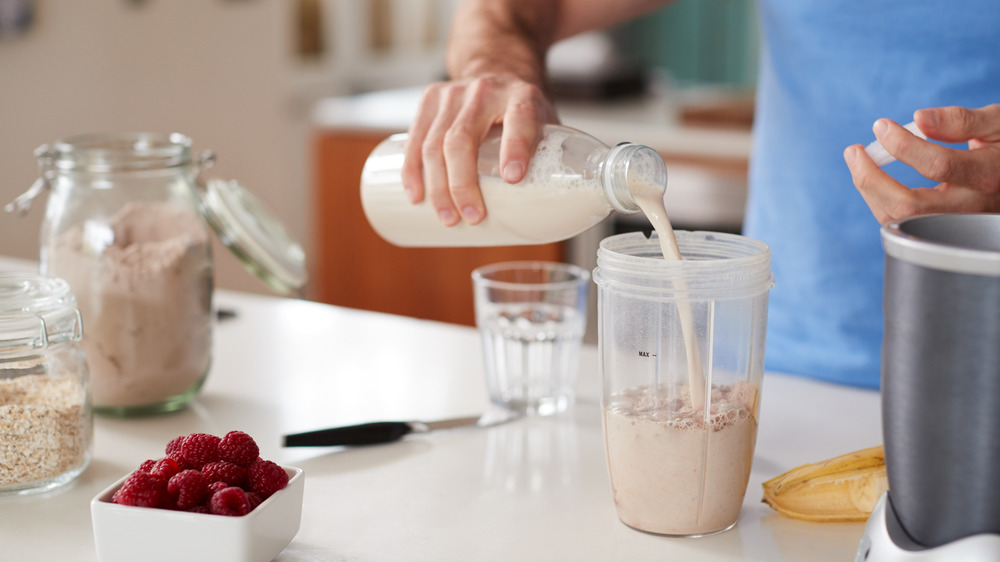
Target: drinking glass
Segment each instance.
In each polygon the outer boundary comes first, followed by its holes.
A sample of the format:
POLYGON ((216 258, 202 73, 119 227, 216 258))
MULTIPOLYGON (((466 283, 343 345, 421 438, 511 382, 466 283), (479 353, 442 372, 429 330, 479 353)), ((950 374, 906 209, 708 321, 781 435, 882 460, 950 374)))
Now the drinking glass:
POLYGON ((493 264, 478 268, 472 274, 474 289, 476 320, 482 339, 488 392, 492 403, 527 415, 550 415, 564 411, 572 405, 578 371, 579 355, 586 324, 586 308, 589 273, 578 266, 557 262, 520 261, 493 264))

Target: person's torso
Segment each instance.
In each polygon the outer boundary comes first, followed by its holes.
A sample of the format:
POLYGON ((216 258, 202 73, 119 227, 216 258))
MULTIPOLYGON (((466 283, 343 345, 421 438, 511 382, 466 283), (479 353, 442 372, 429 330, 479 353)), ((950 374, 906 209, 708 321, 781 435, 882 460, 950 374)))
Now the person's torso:
MULTIPOLYGON (((873 141, 871 123, 883 116, 907 124, 916 109, 949 105, 977 107, 1000 102, 1000 50, 996 49, 1000 20, 1000 4, 994 0, 947 1, 917 0, 902 2, 890 0, 805 2, 798 0, 758 0, 762 27, 762 49, 745 233, 772 246, 776 286, 771 294, 767 368, 861 386, 878 386, 882 326, 881 305, 883 258, 878 224, 855 188, 841 154, 848 145, 873 141)), ((929 187, 933 184, 902 163, 888 165, 885 170, 910 187, 929 187)))

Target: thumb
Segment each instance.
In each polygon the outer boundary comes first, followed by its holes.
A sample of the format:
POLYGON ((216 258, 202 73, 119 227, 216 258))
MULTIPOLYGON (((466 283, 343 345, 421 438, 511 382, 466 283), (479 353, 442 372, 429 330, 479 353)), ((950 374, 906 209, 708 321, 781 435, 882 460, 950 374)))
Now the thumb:
POLYGON ((972 140, 980 140, 990 142, 1000 141, 1000 104, 993 104, 977 109, 954 106, 920 109, 914 113, 914 120, 921 131, 929 137, 942 141, 951 143, 966 142, 972 140))

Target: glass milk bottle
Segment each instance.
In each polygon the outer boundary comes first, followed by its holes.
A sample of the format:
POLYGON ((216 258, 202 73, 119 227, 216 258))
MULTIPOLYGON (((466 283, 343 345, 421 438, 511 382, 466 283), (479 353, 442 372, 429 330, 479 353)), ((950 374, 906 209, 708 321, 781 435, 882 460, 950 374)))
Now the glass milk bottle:
POLYGON ((639 208, 628 187, 627 177, 639 174, 665 189, 666 169, 661 157, 653 148, 625 142, 612 148, 584 132, 559 125, 544 125, 542 137, 530 162, 525 178, 514 185, 501 180, 499 161, 500 129, 496 127, 480 146, 478 166, 479 183, 486 209, 486 219, 474 226, 463 222, 448 228, 440 222, 427 198, 413 205, 404 192, 401 177, 406 134, 392 135, 374 149, 365 164, 361 180, 361 200, 368 221, 380 236, 398 246, 432 247, 437 246, 488 246, 540 244, 566 240, 596 225, 614 211, 630 214, 638 212, 639 208))

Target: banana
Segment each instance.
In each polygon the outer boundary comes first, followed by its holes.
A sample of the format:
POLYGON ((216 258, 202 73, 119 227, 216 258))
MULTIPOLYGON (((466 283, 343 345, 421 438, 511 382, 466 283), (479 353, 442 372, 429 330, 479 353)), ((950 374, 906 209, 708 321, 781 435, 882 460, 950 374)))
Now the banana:
POLYGON ((878 446, 842 455, 825 461, 802 465, 763 483, 763 502, 784 515, 808 521, 863 521, 867 519, 879 498, 888 488, 883 447, 878 446))

